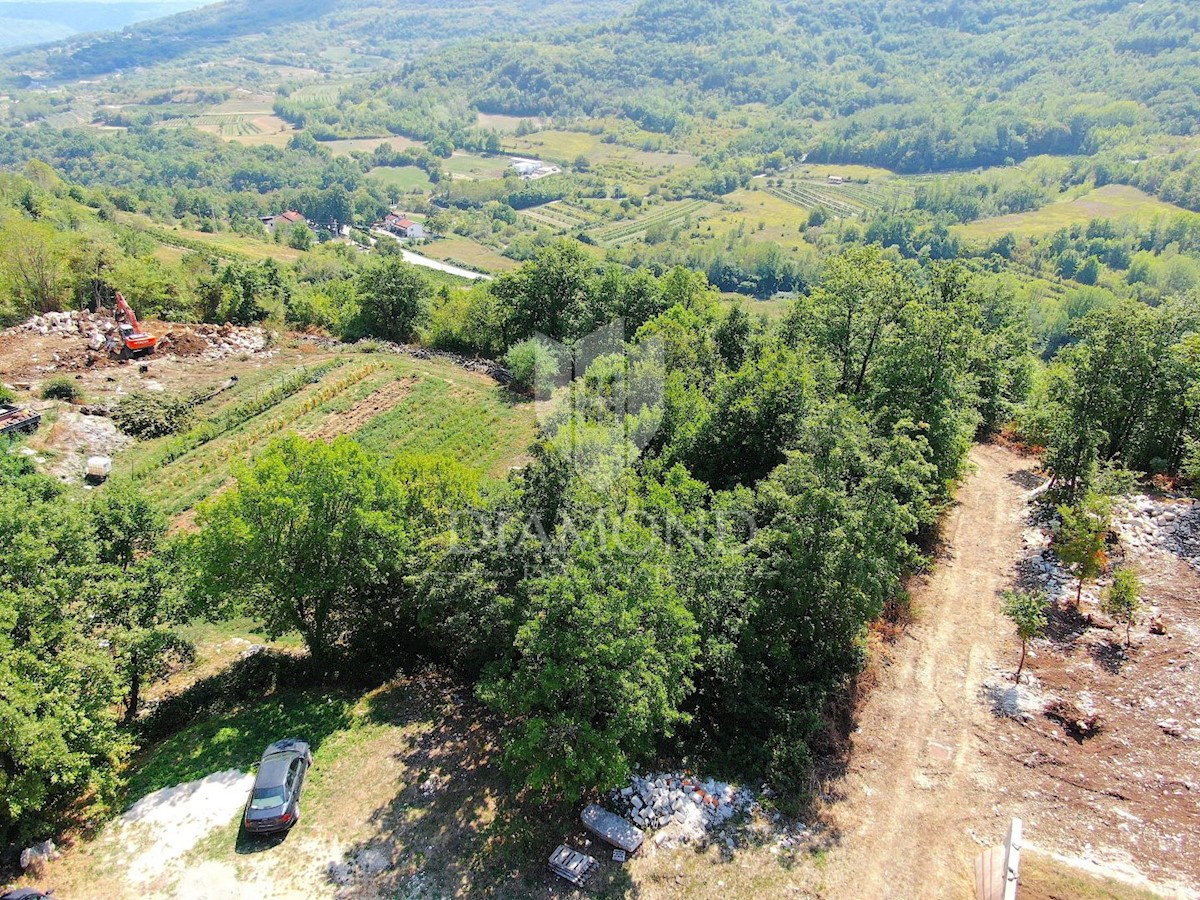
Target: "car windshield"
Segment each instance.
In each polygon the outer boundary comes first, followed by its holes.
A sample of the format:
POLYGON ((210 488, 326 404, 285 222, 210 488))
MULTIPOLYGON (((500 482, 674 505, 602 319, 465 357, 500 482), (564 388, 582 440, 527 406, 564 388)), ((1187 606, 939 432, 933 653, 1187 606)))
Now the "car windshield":
POLYGON ((251 799, 251 809, 258 810, 272 809, 283 804, 285 796, 283 785, 266 788, 256 788, 251 799))

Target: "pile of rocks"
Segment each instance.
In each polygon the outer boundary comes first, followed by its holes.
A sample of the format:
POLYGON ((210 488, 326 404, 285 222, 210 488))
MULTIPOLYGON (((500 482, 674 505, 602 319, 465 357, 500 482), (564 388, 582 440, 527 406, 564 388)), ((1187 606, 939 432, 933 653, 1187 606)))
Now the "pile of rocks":
POLYGON ((221 325, 203 324, 190 326, 191 332, 207 341, 209 348, 199 354, 203 359, 218 359, 245 353, 259 354, 265 351, 270 341, 270 334, 262 327, 236 327, 228 323, 221 325))
POLYGON ((88 350, 98 351, 104 348, 111 337, 115 337, 117 330, 117 323, 105 309, 94 314, 84 311, 50 312, 32 317, 11 331, 31 333, 45 336, 58 335, 64 338, 82 337, 86 341, 88 350))
POLYGON ((1135 495, 1123 499, 1113 507, 1113 527, 1125 545, 1131 548, 1162 549, 1177 555, 1194 568, 1200 569, 1200 510, 1191 499, 1171 497, 1157 498, 1142 495, 1135 495))
POLYGON ((1027 553, 1017 566, 1024 586, 1044 590, 1053 602, 1069 594, 1074 597, 1075 582, 1051 548, 1053 529, 1051 524, 1031 527, 1025 531, 1022 539, 1027 553))
POLYGON ((613 803, 619 808, 623 807, 626 814, 635 825, 650 830, 676 826, 681 840, 701 841, 711 829, 719 828, 739 811, 748 808, 752 800, 747 792, 738 792, 732 785, 707 779, 702 781, 680 773, 644 777, 635 775, 630 785, 615 793, 613 803))
MULTIPOLYGON (((221 325, 203 324, 175 328, 160 339, 157 351, 174 355, 218 359, 245 353, 262 353, 269 344, 269 333, 260 327, 236 327, 229 323, 221 325)), ((119 326, 109 311, 102 309, 96 313, 85 311, 51 312, 36 316, 10 330, 47 336, 59 335, 65 339, 82 339, 90 353, 120 348, 119 326)), ((56 354, 56 362, 67 361, 56 354)))

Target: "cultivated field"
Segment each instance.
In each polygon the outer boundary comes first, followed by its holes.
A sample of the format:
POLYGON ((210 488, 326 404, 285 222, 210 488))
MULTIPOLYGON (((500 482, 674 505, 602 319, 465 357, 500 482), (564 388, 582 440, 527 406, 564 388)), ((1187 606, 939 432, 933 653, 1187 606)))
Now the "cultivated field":
POLYGON ((514 269, 519 265, 516 261, 502 255, 494 249, 466 237, 455 235, 430 241, 419 248, 420 254, 445 262, 458 265, 471 270, 487 272, 500 272, 514 269))
POLYGON ((1135 188, 1124 185, 1106 185, 1074 199, 1060 200, 1033 211, 984 219, 956 227, 956 232, 967 240, 988 240, 997 238, 1008 232, 1033 236, 1049 234, 1061 228, 1083 223, 1096 218, 1125 219, 1146 223, 1158 216, 1169 215, 1195 215, 1181 208, 1159 200, 1135 188))
POLYGON ((588 233, 597 244, 604 246, 618 246, 635 241, 643 240, 652 229, 662 229, 668 232, 676 228, 690 227, 715 209, 716 205, 700 200, 683 200, 654 205, 634 219, 614 222, 596 228, 588 233))
MULTIPOLYGON (((446 453, 488 477, 501 477, 522 457, 534 434, 535 416, 532 406, 486 378, 439 359, 420 360, 394 354, 320 350, 307 342, 282 340, 272 349, 214 359, 158 353, 146 361, 146 373, 136 365, 102 364, 71 369, 88 403, 108 404, 133 391, 210 392, 237 375, 237 383, 198 408, 196 426, 181 434, 136 443, 118 436, 107 419, 72 416, 70 429, 57 428, 54 418, 70 406, 48 403, 46 425, 29 443, 49 467, 60 467, 58 462, 94 454, 113 455, 115 480, 132 479, 167 513, 177 517, 229 483, 232 470, 252 459, 277 436, 290 431, 327 440, 342 434, 354 436, 366 447, 388 459, 405 452, 446 453)), ((24 336, 11 352, 0 356, 0 377, 10 383, 29 384, 31 398, 49 366, 68 348, 61 338, 24 336)), ((153 322, 151 326, 159 335, 181 327, 153 322)))

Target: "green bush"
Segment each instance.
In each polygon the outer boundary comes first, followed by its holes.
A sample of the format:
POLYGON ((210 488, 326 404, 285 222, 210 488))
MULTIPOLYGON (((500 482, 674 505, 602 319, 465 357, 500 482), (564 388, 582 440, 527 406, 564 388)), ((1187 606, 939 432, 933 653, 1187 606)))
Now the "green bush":
POLYGON ((16 400, 16 393, 4 385, 0 384, 0 403, 14 403, 16 400))
POLYGON ((44 383, 41 392, 41 398, 48 400, 52 399, 70 402, 75 402, 81 398, 81 392, 79 386, 74 380, 67 376, 57 376, 44 383))
POLYGON ((121 431, 136 438, 148 439, 181 432, 190 427, 194 419, 195 399, 162 393, 137 392, 118 402, 112 413, 112 419, 121 431))
POLYGON ((529 395, 541 398, 547 397, 552 391, 559 372, 559 360, 551 348, 545 343, 537 339, 529 339, 513 346, 504 356, 504 363, 513 376, 513 386, 518 390, 529 395))

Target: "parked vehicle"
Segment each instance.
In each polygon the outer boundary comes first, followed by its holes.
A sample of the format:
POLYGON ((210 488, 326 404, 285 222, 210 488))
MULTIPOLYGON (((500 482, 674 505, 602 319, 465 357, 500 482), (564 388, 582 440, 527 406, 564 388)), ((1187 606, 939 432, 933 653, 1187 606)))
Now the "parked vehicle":
POLYGON ((44 892, 33 888, 19 888, 0 894, 0 900, 42 900, 42 898, 49 898, 49 900, 53 900, 53 891, 48 891, 44 892))
POLYGON ((274 833, 288 830, 298 822, 300 817, 299 801, 307 771, 312 766, 312 754, 308 744, 296 738, 290 738, 273 743, 267 747, 259 763, 256 779, 244 813, 245 830, 249 833, 261 834, 274 833))

